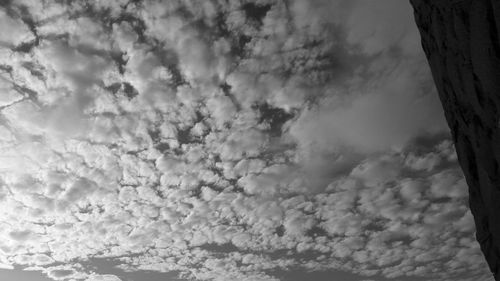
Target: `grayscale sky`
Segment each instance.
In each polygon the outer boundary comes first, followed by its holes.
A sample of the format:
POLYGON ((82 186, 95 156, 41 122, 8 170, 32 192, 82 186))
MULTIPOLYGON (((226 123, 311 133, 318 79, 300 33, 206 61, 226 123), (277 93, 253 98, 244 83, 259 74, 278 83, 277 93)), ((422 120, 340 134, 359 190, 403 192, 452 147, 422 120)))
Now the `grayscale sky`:
POLYGON ((124 281, 195 280, 234 281, 385 281, 390 280, 413 281, 492 281, 474 236, 473 218, 467 206, 467 186, 457 163, 456 155, 407 0, 156 0, 64 1, 0 0, 0 269, 0 280, 33 281, 43 280, 124 281))

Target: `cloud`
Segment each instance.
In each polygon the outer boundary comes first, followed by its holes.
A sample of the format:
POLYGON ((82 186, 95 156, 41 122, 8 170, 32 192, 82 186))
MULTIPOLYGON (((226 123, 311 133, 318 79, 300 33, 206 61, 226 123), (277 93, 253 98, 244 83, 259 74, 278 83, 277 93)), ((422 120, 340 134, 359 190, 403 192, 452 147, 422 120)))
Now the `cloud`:
POLYGON ((71 269, 53 269, 48 272, 48 277, 49 277, 55 280, 62 280, 70 278, 75 274, 75 271, 71 269))
POLYGON ((21 19, 16 17, 13 15, 9 15, 5 10, 1 9, 0 12, 0 24, 2 27, 0 30, 0 36, 1 38, 0 43, 3 47, 12 48, 17 47, 23 43, 28 43, 36 38, 33 35, 28 26, 25 25, 21 19))
MULTIPOLYGON (((291 125, 290 134, 298 139, 300 144, 304 146, 310 146, 315 145, 323 148, 332 150, 340 146, 352 147, 356 152, 369 153, 391 149, 401 149, 413 138, 423 135, 440 133, 448 130, 445 123, 441 107, 435 89, 427 92, 422 88, 422 84, 427 82, 417 78, 431 79, 423 75, 427 70, 422 61, 397 61, 385 66, 390 69, 387 73, 379 74, 361 88, 349 91, 348 96, 344 98, 340 97, 345 93, 334 94, 326 98, 317 106, 305 111, 295 123, 291 125), (414 63, 420 64, 420 69, 415 69, 414 63)), ((374 63, 386 64, 382 60, 374 63)))
POLYGON ((474 238, 474 221, 466 205, 466 188, 425 60, 414 42, 419 37, 409 15, 410 5, 396 0, 372 1, 292 1, 268 0, 243 3, 236 1, 142 1, 95 2, 88 5, 26 1, 14 1, 0 9, 1 32, 9 31, 0 47, 0 239, 0 265, 9 268, 21 266, 42 271, 54 280, 120 280, 117 276, 94 272, 81 264, 96 258, 111 259, 127 271, 149 270, 179 273, 181 278, 199 280, 279 280, 275 272, 297 268, 306 271, 348 271, 364 277, 396 278, 415 277, 431 280, 479 280, 488 273, 474 238), (28 41, 27 50, 15 49, 28 41))
POLYGON ((107 274, 105 275, 91 275, 88 279, 87 277, 86 281, 121 281, 121 279, 114 275, 111 275, 107 274))

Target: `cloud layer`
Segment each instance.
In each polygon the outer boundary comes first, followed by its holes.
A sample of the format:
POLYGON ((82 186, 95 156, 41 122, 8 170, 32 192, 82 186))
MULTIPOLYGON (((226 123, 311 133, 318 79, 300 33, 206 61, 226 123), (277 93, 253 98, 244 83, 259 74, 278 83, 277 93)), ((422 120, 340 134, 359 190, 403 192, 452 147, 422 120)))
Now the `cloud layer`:
POLYGON ((185 278, 200 280, 279 280, 271 272, 278 270, 344 270, 366 277, 387 278, 421 277, 427 280, 487 280, 488 273, 474 238, 474 223, 467 206, 467 188, 456 161, 456 157, 424 57, 416 45, 419 40, 409 5, 398 0, 370 1, 122 1, 73 2, 17 0, 0 8, 0 213, 0 267, 19 265, 42 271, 55 280, 119 281, 118 277, 86 269, 81 263, 93 258, 115 259, 125 270, 177 271, 185 278))

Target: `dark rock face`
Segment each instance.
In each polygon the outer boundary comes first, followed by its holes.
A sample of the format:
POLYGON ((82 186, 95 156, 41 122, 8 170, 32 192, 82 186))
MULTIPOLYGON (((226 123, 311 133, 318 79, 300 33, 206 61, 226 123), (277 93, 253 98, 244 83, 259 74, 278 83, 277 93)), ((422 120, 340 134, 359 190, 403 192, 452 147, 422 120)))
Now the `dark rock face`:
POLYGON ((415 18, 421 34, 423 47, 427 57, 454 140, 460 164, 464 172, 469 188, 469 203, 477 228, 476 236, 496 281, 500 279, 500 130, 499 124, 500 98, 500 1, 494 0, 410 0, 415 10, 415 18))

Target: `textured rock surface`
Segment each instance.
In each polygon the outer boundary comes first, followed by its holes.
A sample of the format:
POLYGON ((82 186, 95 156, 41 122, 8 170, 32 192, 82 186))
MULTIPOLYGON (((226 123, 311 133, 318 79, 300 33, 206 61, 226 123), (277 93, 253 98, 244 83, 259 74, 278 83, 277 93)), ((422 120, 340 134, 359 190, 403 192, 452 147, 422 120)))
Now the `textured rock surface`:
POLYGON ((492 0, 411 0, 415 13, 415 18, 421 34, 423 47, 429 62, 445 112, 446 118, 452 132, 461 166, 465 174, 469 187, 470 207, 475 219, 477 231, 476 236, 496 281, 500 279, 500 139, 499 121, 500 99, 500 1, 492 0))

